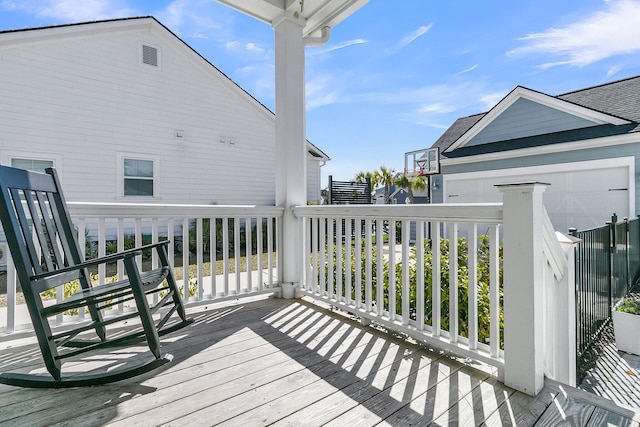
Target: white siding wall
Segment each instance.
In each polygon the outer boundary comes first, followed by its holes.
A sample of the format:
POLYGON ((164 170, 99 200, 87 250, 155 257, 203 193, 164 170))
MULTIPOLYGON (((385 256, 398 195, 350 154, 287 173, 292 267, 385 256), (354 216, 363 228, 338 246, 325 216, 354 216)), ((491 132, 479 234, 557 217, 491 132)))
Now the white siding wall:
POLYGON ((319 203, 321 199, 320 195, 321 181, 321 168, 322 162, 316 158, 309 155, 307 163, 307 200, 314 203, 319 203))
MULTIPOLYGON (((273 115, 241 91, 159 25, 154 23, 145 28, 87 34, 0 45, 0 161, 7 165, 12 157, 53 159, 61 174, 67 199, 72 201, 149 201, 149 198, 123 198, 118 162, 122 154, 140 157, 157 157, 159 162, 155 201, 164 203, 233 204, 271 205, 275 200, 275 124, 273 115), (139 53, 141 43, 158 47, 161 66, 154 68, 140 63, 139 53), (185 132, 182 139, 175 139, 175 129, 185 132)), ((313 167, 309 167, 313 183, 319 172, 313 167)))

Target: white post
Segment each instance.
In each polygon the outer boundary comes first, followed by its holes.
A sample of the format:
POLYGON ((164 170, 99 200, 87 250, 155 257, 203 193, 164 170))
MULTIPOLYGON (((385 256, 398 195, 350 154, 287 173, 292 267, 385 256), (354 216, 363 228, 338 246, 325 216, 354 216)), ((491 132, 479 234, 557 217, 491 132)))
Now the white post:
POLYGON ((575 247, 580 239, 560 233, 556 233, 561 247, 567 259, 567 270, 561 280, 554 281, 551 297, 553 305, 552 306, 556 313, 555 317, 557 321, 553 331, 548 331, 553 337, 553 343, 548 343, 553 346, 553 379, 573 387, 577 387, 576 359, 577 355, 576 344, 576 316, 575 309, 576 305, 575 294, 575 247))
POLYGON ((542 196, 547 184, 535 183, 502 185, 497 186, 503 195, 503 201, 504 307, 504 353, 505 359, 504 384, 529 395, 536 395, 544 387, 543 308, 543 224, 542 220, 543 208, 542 196))
POLYGON ((285 11, 271 23, 275 31, 275 61, 276 149, 276 206, 281 206, 285 208, 280 237, 282 254, 279 258, 282 264, 278 266, 279 277, 284 297, 290 298, 294 297, 294 287, 299 281, 299 229, 297 221, 292 212, 294 206, 306 204, 306 163, 305 108, 305 68, 303 29, 305 22, 296 12, 285 11))

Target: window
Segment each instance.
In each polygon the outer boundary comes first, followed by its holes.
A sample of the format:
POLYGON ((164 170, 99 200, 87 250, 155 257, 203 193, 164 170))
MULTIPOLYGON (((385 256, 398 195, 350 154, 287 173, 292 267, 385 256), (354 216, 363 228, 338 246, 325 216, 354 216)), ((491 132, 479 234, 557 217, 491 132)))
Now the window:
POLYGON ((12 158, 11 161, 11 166, 15 168, 44 173, 46 168, 54 166, 54 162, 50 160, 36 160, 32 159, 12 158))
POLYGON ((149 160, 125 158, 123 159, 124 175, 124 196, 154 196, 154 160, 149 160))

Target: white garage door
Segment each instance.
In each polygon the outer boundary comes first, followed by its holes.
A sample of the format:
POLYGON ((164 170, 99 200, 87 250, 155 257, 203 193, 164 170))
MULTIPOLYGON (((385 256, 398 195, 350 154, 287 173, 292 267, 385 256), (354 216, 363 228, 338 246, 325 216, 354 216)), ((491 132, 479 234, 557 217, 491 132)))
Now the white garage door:
POLYGON ((615 212, 621 218, 636 214, 633 204, 634 196, 634 167, 633 158, 622 158, 599 161, 579 162, 536 167, 531 167, 458 174, 444 175, 444 203, 468 203, 499 202, 503 199, 495 184, 539 181, 551 184, 544 193, 544 203, 555 229, 565 233, 570 226, 582 230, 603 225, 615 212))

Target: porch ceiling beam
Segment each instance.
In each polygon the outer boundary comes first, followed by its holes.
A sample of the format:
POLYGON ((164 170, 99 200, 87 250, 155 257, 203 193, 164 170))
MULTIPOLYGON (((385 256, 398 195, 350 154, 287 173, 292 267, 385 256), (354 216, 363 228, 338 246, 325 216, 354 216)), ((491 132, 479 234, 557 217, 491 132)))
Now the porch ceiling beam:
POLYGON ((273 26, 275 21, 284 13, 297 13, 304 23, 303 28, 303 37, 318 36, 324 27, 334 27, 369 1, 369 0, 253 0, 217 0, 218 2, 269 24, 273 26))

